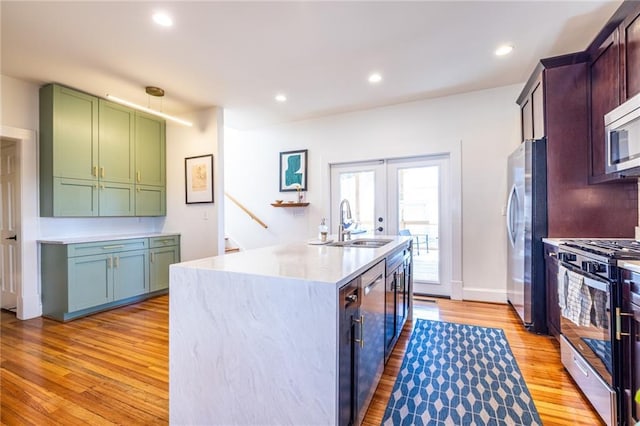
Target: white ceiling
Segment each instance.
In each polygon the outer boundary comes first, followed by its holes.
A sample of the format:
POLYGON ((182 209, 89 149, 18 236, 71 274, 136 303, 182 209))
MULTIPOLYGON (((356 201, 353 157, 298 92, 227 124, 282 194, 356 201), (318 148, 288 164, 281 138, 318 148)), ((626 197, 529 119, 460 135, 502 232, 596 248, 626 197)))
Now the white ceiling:
POLYGON ((242 129, 523 82, 528 78, 538 59, 583 50, 618 7, 621 1, 562 1, 282 2, 17 2, 2 0, 1 6, 1 74, 41 84, 54 81, 101 96, 109 93, 175 115, 215 105, 225 107, 225 124, 242 129), (162 10, 171 14, 176 24, 171 28, 160 28, 151 21, 152 12, 162 10), (146 85, 161 86, 167 93, 161 103, 143 93, 146 85), (512 43, 516 50, 508 57, 496 57, 492 52, 501 43, 512 43), (385 80, 373 87, 365 79, 373 71, 379 71, 385 80), (289 100, 282 105, 273 100, 276 93, 285 92, 289 100))

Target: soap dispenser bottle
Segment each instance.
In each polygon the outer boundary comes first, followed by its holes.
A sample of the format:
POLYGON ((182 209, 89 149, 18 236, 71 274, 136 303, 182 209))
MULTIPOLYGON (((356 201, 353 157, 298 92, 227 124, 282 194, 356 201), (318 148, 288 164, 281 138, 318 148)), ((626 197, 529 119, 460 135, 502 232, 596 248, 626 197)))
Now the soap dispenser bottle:
POLYGON ((328 228, 326 224, 326 219, 322 217, 319 227, 318 226, 319 232, 319 237, 320 241, 325 242, 327 241, 328 232, 328 228))

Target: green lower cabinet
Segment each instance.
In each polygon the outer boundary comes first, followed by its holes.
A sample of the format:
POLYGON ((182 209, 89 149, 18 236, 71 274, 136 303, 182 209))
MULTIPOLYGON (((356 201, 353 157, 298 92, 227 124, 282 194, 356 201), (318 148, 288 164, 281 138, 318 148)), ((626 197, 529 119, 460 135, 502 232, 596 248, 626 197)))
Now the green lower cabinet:
POLYGON ((169 247, 150 249, 151 281, 151 286, 150 291, 155 291, 167 289, 169 288, 169 267, 171 264, 179 262, 179 249, 176 245, 172 247, 169 247))
POLYGON ((180 236, 175 233, 159 236, 65 244, 61 242, 41 243, 41 263, 43 316, 63 321, 70 320, 108 309, 140 301, 146 298, 165 293, 169 286, 169 265, 180 261, 180 236))
POLYGON ((113 288, 112 255, 94 255, 69 258, 68 263, 68 311, 77 311, 91 307, 104 304, 113 300, 113 288))
POLYGON ((139 250, 119 253, 113 257, 113 277, 114 299, 118 300, 140 295, 149 292, 149 250, 139 250))
POLYGON ((149 238, 150 256, 150 291, 152 292, 169 289, 169 265, 180 262, 180 235, 166 235, 168 236, 154 237, 149 238))

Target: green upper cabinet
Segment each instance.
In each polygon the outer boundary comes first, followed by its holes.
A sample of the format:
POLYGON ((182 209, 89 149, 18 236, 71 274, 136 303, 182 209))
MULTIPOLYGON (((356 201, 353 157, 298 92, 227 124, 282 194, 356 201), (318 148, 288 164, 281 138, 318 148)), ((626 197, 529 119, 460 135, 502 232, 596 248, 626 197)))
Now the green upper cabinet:
POLYGON ((78 179, 95 179, 95 168, 98 163, 98 98, 72 89, 56 85, 46 85, 40 91, 40 122, 41 132, 40 139, 41 161, 41 171, 47 176, 51 176, 78 179))
POLYGON ((40 202, 41 216, 68 217, 111 216, 160 216, 166 214, 165 160, 165 122, 161 119, 103 99, 55 84, 50 84, 40 88, 40 202), (155 187, 143 192, 142 185, 155 187), (142 199, 136 199, 137 192, 142 199))
POLYGON ((108 182, 101 182, 99 185, 99 216, 133 216, 135 211, 135 202, 134 185, 130 184, 124 184, 108 182))
POLYGON ((164 186, 166 181, 165 174, 166 163, 165 130, 165 121, 154 116, 140 111, 136 111, 135 116, 135 153, 136 183, 143 185, 164 186))
POLYGON ((134 184, 134 127, 135 114, 133 110, 115 103, 100 99, 99 104, 99 163, 98 174, 100 179, 109 182, 134 184))
POLYGON ((166 188, 163 186, 158 186, 136 185, 135 204, 135 216, 166 216, 166 188))

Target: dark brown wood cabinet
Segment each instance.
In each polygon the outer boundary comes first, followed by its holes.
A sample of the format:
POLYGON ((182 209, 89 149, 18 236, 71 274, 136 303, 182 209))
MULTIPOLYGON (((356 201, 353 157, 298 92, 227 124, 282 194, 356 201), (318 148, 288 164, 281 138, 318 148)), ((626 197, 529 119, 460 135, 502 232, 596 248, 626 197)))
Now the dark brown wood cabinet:
POLYGON ((640 93, 640 3, 637 9, 623 21, 618 30, 619 35, 621 59, 622 77, 622 101, 628 99, 640 93))
POLYGON ((589 107, 590 129, 590 170, 591 174, 590 179, 592 183, 636 181, 638 176, 626 177, 624 173, 617 172, 606 174, 605 169, 606 156, 605 146, 604 115, 634 95, 640 93, 640 2, 627 1, 623 3, 601 32, 587 49, 589 64, 589 107))
POLYGON ((521 141, 533 139, 533 113, 531 97, 527 96, 522 102, 521 107, 521 141))
POLYGON ((547 138, 547 208, 549 237, 631 237, 635 235, 634 229, 638 222, 637 205, 637 181, 624 182, 613 185, 590 185, 590 120, 588 94, 590 69, 588 56, 582 53, 541 60, 517 101, 521 108, 523 133, 547 138))
POLYGON ((543 78, 543 74, 539 72, 538 76, 531 89, 521 101, 521 136, 522 140, 538 139, 545 136, 544 113, 543 78))
POLYGON ((589 69, 590 73, 590 122, 591 132, 590 136, 591 146, 591 159, 590 170, 593 181, 599 181, 609 180, 605 177, 605 163, 606 159, 605 148, 604 115, 620 104, 621 81, 619 72, 620 66, 620 61, 618 37, 617 29, 605 41, 590 57, 589 69))
POLYGON ((560 333, 560 311, 558 293, 558 274, 559 270, 557 257, 558 249, 555 245, 545 243, 544 247, 545 259, 546 293, 546 312, 548 333, 559 339, 560 333))

